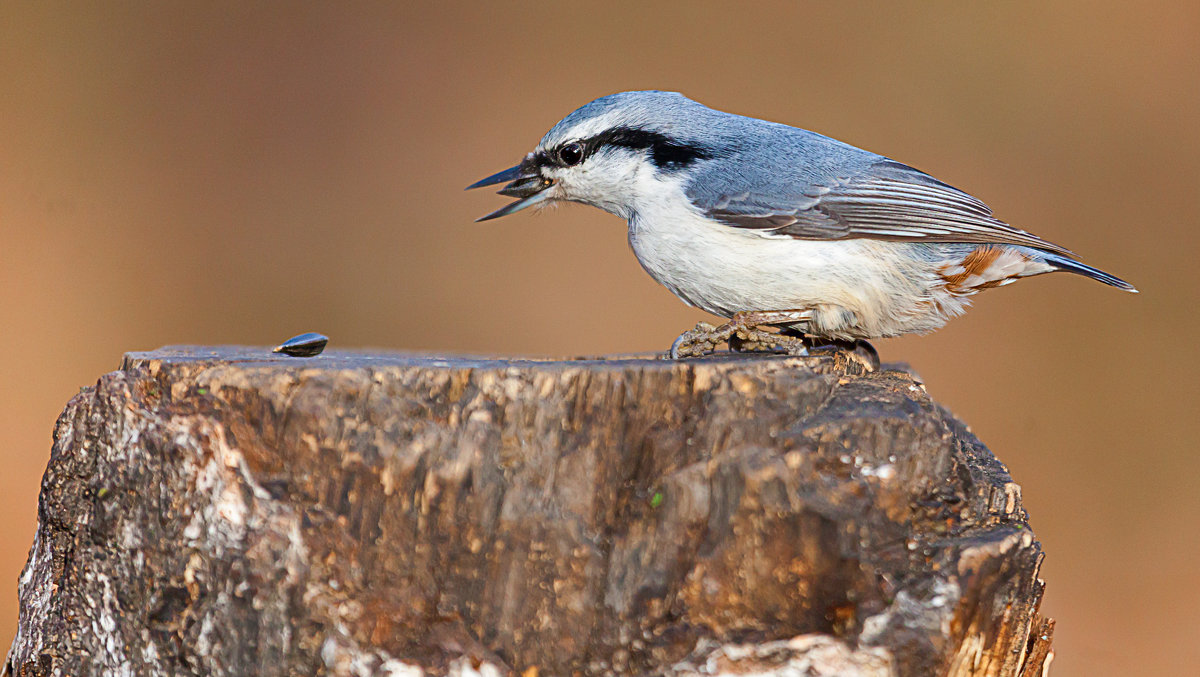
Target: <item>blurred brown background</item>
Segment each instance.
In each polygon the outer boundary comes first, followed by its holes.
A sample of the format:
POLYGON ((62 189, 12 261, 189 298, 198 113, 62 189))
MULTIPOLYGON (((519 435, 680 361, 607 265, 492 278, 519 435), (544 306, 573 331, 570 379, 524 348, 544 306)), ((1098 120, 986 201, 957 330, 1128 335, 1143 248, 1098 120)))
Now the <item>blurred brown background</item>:
POLYGON ((1196 356, 1200 176, 1200 4, 1077 1, 1056 3, 835 3, 740 4, 736 9, 669 3, 463 5, 168 3, 0 4, 0 351, 0 544, 0 650, 7 647, 16 623, 16 582, 35 528, 37 490, 57 412, 76 391, 118 365, 122 352, 174 343, 272 344, 307 329, 328 333, 336 346, 556 355, 659 350, 701 317, 647 278, 628 250, 621 221, 579 205, 478 225, 472 219, 505 203, 489 192, 463 193, 463 185, 515 163, 559 117, 597 96, 626 89, 675 89, 714 107, 808 127, 914 165, 986 199, 1003 218, 1080 252, 1087 261, 1133 281, 1144 293, 1134 297, 1072 275, 1049 276, 983 294, 972 312, 933 335, 880 342, 883 358, 913 363, 935 396, 968 421, 1023 485, 1026 503, 1046 551, 1047 611, 1059 620, 1054 675, 1191 674, 1200 659, 1200 514, 1196 356))

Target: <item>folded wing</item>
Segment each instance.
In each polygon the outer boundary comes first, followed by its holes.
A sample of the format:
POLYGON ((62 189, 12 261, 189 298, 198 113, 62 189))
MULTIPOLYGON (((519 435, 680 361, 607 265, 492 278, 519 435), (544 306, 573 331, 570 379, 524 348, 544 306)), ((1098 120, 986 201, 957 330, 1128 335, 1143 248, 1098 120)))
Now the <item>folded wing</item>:
POLYGON ((691 200, 710 217, 734 227, 757 230, 773 236, 818 240, 862 238, 912 242, 1001 244, 1025 246, 1071 256, 1071 251, 1000 221, 983 202, 916 169, 888 159, 878 159, 849 177, 780 186, 778 175, 771 177, 769 186, 753 186, 753 174, 747 175, 740 186, 723 185, 719 191, 706 191, 701 180, 688 189, 691 200))

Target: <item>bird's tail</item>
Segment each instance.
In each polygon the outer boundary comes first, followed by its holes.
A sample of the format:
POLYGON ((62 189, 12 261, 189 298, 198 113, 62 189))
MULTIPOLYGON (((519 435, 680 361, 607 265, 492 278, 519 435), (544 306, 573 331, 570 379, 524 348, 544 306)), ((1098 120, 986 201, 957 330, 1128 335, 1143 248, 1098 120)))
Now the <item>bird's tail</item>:
POLYGON ((1040 257, 1048 264, 1060 270, 1085 276, 1131 293, 1139 293, 1135 287, 1122 279, 1068 257, 1039 249, 1040 257))

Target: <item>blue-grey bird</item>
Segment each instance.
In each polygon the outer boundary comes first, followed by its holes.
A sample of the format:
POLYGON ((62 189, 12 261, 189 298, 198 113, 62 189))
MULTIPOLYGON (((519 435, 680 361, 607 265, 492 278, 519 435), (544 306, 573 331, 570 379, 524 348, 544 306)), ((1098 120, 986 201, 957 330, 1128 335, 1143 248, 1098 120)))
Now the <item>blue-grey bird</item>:
POLYGON ((479 220, 495 218, 553 200, 591 204, 628 221, 628 240, 643 269, 685 302, 731 321, 718 327, 702 324, 678 338, 670 353, 675 357, 705 354, 726 340, 734 347, 780 347, 797 354, 816 341, 854 341, 932 331, 966 310, 975 292, 1055 270, 1080 274, 1127 291, 1137 292, 1129 283, 1078 261, 1069 250, 998 220, 982 201, 912 167, 810 131, 710 109, 677 93, 641 90, 604 96, 578 109, 557 123, 519 165, 477 182, 468 188, 507 183, 499 193, 519 200, 479 220), (783 334, 761 330, 761 326, 782 327, 783 334))

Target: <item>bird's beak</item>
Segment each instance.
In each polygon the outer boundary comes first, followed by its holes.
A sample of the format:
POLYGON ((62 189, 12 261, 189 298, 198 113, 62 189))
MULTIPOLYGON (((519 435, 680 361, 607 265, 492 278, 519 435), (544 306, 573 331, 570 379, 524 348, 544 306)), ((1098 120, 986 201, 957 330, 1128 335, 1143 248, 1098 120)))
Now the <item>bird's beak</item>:
POLYGON ((531 154, 521 164, 483 179, 467 187, 467 190, 508 182, 498 193, 510 197, 521 198, 516 201, 496 211, 479 218, 477 222, 493 219, 508 215, 547 200, 551 196, 546 190, 554 183, 542 176, 531 154))

